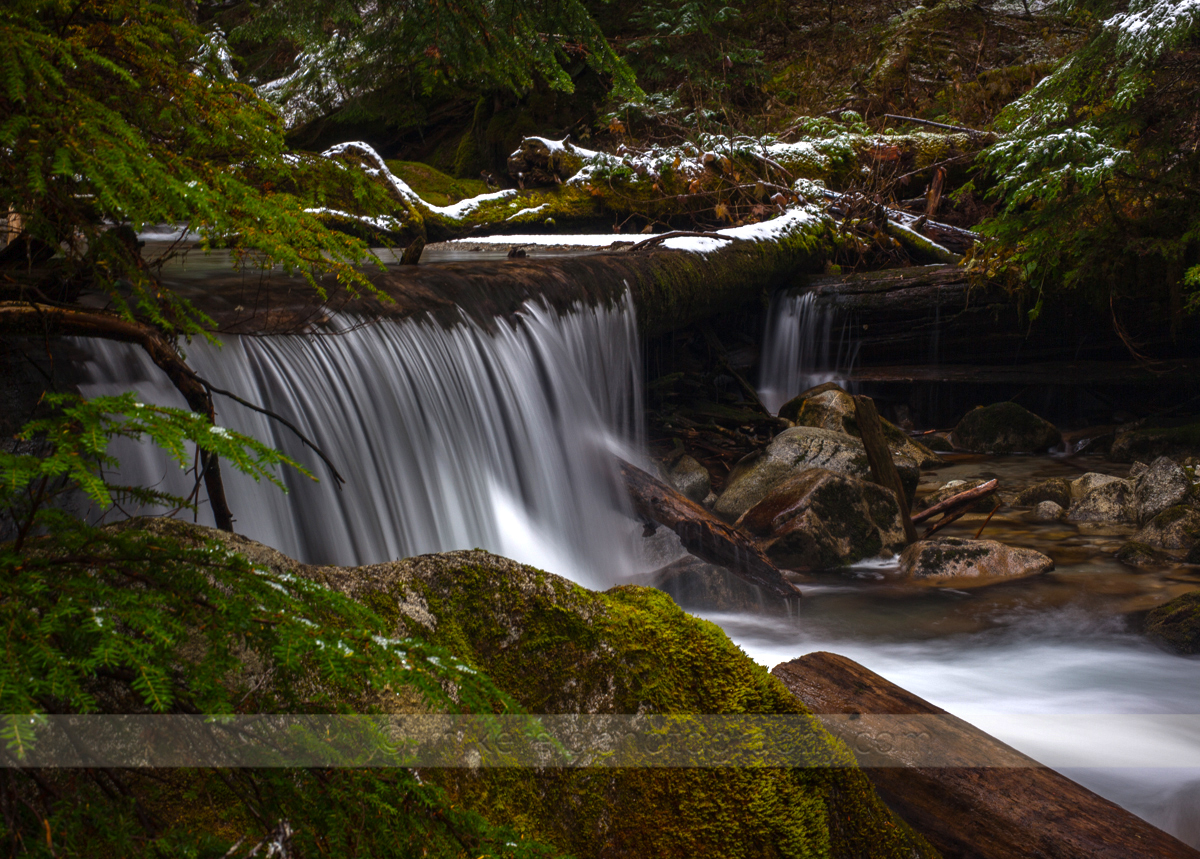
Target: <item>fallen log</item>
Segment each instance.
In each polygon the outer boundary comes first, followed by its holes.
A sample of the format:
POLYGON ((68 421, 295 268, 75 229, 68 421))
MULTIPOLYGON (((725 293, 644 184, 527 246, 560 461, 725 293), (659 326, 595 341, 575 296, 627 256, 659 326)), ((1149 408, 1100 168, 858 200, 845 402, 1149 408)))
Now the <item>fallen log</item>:
POLYGON ((952 496, 912 516, 913 523, 918 524, 937 515, 947 513, 968 505, 973 502, 993 494, 997 491, 998 483, 997 479, 991 479, 985 483, 952 496))
POLYGON ((886 803, 949 859, 1026 859, 1032 857, 1071 859, 1200 859, 1200 853, 1136 816, 845 657, 820 651, 774 667, 772 673, 815 714, 824 714, 825 727, 846 742, 886 803))
POLYGON ((621 474, 638 515, 669 528, 676 533, 687 550, 701 559, 726 568, 743 579, 759 587, 772 596, 794 598, 801 595, 782 573, 746 535, 646 472, 627 462, 619 460, 621 474))

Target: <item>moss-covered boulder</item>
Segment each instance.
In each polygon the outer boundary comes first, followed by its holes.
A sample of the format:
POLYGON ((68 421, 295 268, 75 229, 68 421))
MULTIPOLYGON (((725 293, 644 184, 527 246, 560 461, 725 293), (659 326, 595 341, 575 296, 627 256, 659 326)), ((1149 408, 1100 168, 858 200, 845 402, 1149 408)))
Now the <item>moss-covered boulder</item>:
POLYGON ((1186 504, 1176 504, 1162 511, 1146 522, 1132 539, 1136 542, 1162 550, 1173 557, 1182 558, 1200 541, 1200 511, 1186 504))
POLYGON ((1039 574, 1055 569, 1051 558, 1035 550, 1011 547, 992 540, 975 540, 947 537, 920 541, 909 546, 901 555, 900 575, 906 582, 931 587, 975 588, 1039 574))
POLYGON ((738 521, 738 526, 762 538, 767 555, 780 566, 792 568, 825 569, 846 566, 864 559, 891 555, 905 546, 905 536, 897 500, 891 490, 870 482, 824 469, 810 469, 776 487, 738 521))
POLYGON ((230 535, 221 538, 262 566, 310 578, 364 603, 394 624, 397 636, 417 635, 443 647, 490 678, 528 712, 554 714, 778 714, 802 720, 801 743, 813 753, 848 765, 815 769, 757 768, 441 769, 422 773, 448 790, 454 801, 576 857, 711 856, 746 857, 927 857, 937 853, 883 805, 846 748, 826 732, 785 687, 742 653, 717 626, 685 614, 661 591, 629 585, 596 594, 559 577, 479 550, 424 556, 391 563, 352 568, 306 566, 246 539, 230 535))
POLYGON ((1073 499, 1071 484, 1066 478, 1052 478, 1040 482, 1023 490, 1017 497, 1016 504, 1022 507, 1034 507, 1043 502, 1052 502, 1065 509, 1070 507, 1073 499))
MULTIPOLYGON (((810 427, 794 427, 779 433, 758 457, 739 464, 731 474, 725 489, 715 503, 714 512, 732 522, 766 497, 771 490, 808 469, 821 468, 860 478, 868 478, 871 472, 865 450, 860 440, 845 433, 810 427)), ((918 464, 906 456, 892 454, 907 495, 911 499, 918 483, 920 471, 918 464)))
POLYGON ((1117 433, 1109 455, 1116 462, 1150 461, 1160 456, 1191 456, 1200 455, 1200 422, 1193 418, 1173 421, 1163 421, 1153 424, 1120 429, 1117 433))
POLYGON ((1062 442, 1062 435, 1056 427, 1016 403, 1003 402, 985 406, 979 406, 967 413, 954 428, 952 439, 956 445, 967 450, 998 454, 1042 452, 1062 442))
MULTIPOLYGON (((779 416, 791 421, 796 425, 814 427, 861 437, 858 427, 856 408, 852 397, 833 383, 826 383, 832 387, 819 386, 811 393, 802 394, 784 404, 779 411, 779 416)), ((943 464, 942 459, 930 449, 912 439, 902 430, 885 419, 880 418, 884 436, 894 455, 901 455, 914 461, 922 468, 933 468, 943 464)))
POLYGON ((1200 653, 1200 589, 1182 595, 1149 612, 1145 619, 1144 632, 1152 640, 1173 651, 1190 655, 1200 653))

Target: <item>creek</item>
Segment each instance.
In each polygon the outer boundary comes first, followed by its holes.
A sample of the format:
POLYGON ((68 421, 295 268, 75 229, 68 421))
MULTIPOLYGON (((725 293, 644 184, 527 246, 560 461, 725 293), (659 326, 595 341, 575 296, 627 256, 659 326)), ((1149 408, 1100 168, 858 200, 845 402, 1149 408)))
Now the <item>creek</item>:
MULTIPOLYGON (((188 360, 203 377, 291 420, 329 454, 348 482, 342 489, 289 431, 229 400, 218 398, 219 422, 256 436, 312 467, 320 484, 293 473, 284 475, 289 495, 225 470, 229 499, 240 532, 307 562, 360 564, 443 550, 482 547, 601 589, 645 571, 650 562, 638 545, 642 528, 628 516, 610 454, 638 458, 643 447, 641 352, 630 299, 559 314, 531 301, 514 317, 486 327, 465 316, 455 325, 414 318, 359 327, 343 316, 323 335, 227 337, 220 348, 196 341, 188 346, 188 360)), ((1121 531, 1033 524, 1016 513, 994 517, 985 536, 1050 553, 1058 567, 1044 576, 971 592, 904 588, 892 584, 886 562, 804 579, 798 614, 706 614, 753 658, 768 667, 818 649, 841 653, 1032 755, 1194 845, 1200 845, 1200 738, 1194 730, 1200 709, 1199 659, 1168 655, 1139 637, 1130 617, 1200 584, 1196 568, 1133 572, 1111 558, 1121 531), (1181 725, 1159 717, 1192 715, 1181 725)), ((779 297, 768 327, 763 383, 774 407, 818 379, 834 377, 853 363, 855 345, 800 297, 779 297), (841 344, 831 351, 811 344, 814 331, 841 344)), ((136 389, 146 401, 183 405, 173 388, 137 349, 116 343, 80 342, 86 357, 82 390, 89 395, 136 389)), ((1038 457, 960 457, 924 478, 927 490, 956 477, 997 476, 1010 491, 1046 477, 1123 468, 1097 459, 1038 457)), ((112 451, 122 460, 122 477, 187 495, 192 482, 153 450, 131 443, 112 451)), ((971 537, 983 517, 967 516, 948 533, 971 537)))

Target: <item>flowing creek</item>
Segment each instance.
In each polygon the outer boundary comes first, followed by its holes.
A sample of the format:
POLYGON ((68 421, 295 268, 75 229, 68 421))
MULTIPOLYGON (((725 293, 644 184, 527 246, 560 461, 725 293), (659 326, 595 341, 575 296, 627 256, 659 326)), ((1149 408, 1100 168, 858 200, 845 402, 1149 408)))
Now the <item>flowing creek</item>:
MULTIPOLYGON (((227 399, 217 399, 221 422, 254 435, 312 467, 322 483, 287 474, 288 496, 225 470, 231 506, 241 532, 305 561, 359 564, 436 551, 480 546, 599 588, 643 571, 637 526, 623 508, 609 453, 635 457, 642 444, 640 349, 630 300, 620 306, 559 314, 530 303, 513 323, 498 321, 492 331, 466 319, 451 329, 420 320, 345 329, 340 335, 228 338, 220 349, 197 342, 188 346, 189 359, 202 377, 290 418, 331 455, 348 482, 343 490, 289 432, 227 399)), ((1192 844, 1200 844, 1200 741, 1193 718, 1184 726, 1155 717, 1200 714, 1199 659, 1168 655, 1138 636, 1129 616, 1200 585, 1196 567, 1134 572, 1111 558, 1126 532, 1028 523, 1019 510, 993 517, 983 536, 1044 551, 1056 560, 1057 570, 1039 577, 970 592, 903 588, 890 583, 886 562, 801 580, 804 596, 795 615, 707 613, 755 660, 768 667, 818 649, 841 653, 1045 762, 1192 844)), ((1046 477, 1123 468, 1097 459, 1037 457, 960 457, 923 477, 929 490, 953 478, 996 476, 1007 494, 1046 477)), ((87 395, 137 389, 146 400, 181 406, 178 395, 139 351, 121 344, 85 343, 87 395)), ((830 324, 795 297, 788 299, 789 328, 769 335, 792 355, 766 374, 775 400, 853 361, 853 347, 804 359, 804 332, 830 324)), ((191 482, 153 451, 131 444, 113 451, 124 461, 124 476, 187 495, 191 482)), ((984 517, 975 515, 946 530, 954 536, 972 536, 984 517)))

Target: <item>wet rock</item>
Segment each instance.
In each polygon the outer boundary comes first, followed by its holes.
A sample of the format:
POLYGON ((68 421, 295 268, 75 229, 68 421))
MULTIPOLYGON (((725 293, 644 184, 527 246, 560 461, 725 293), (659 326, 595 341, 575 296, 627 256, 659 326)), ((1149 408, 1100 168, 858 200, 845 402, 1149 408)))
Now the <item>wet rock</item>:
POLYGON ((1024 507, 1035 507, 1043 502, 1051 502, 1065 509, 1070 507, 1073 498, 1071 482, 1064 478, 1052 478, 1033 485, 1024 490, 1017 496, 1016 505, 1024 507))
POLYGON ((1188 496, 1191 488, 1191 482, 1183 468, 1172 460, 1165 456, 1160 456, 1143 471, 1138 473, 1134 482, 1134 502, 1138 523, 1146 523, 1171 506, 1182 503, 1188 496))
POLYGON ((825 469, 809 469, 777 486, 738 521, 738 526, 763 539, 762 545, 768 556, 780 566, 794 568, 827 569, 848 565, 867 558, 890 556, 905 545, 905 537, 896 498, 890 490, 871 482, 825 469))
POLYGON ((1163 455, 1174 456, 1200 455, 1200 422, 1190 421, 1175 421, 1155 426, 1123 427, 1118 429, 1110 454, 1113 460, 1119 462, 1131 462, 1136 459, 1151 460, 1163 455))
POLYGON ((1010 547, 993 540, 976 540, 948 537, 917 542, 905 549, 900 558, 900 572, 903 578, 915 584, 939 587, 972 588, 1039 574, 1054 569, 1054 562, 1050 557, 1031 549, 1010 547))
POLYGON ((966 414, 952 432, 952 440, 957 446, 971 451, 995 453, 1019 453, 1042 452, 1062 442, 1062 436, 1058 429, 1048 422, 1015 403, 1004 402, 986 406, 977 407, 966 414))
MULTIPOLYGON (((820 428, 859 437, 856 408, 853 398, 834 383, 827 383, 802 394, 785 404, 779 411, 779 416, 791 421, 796 425, 820 428)), ((894 454, 899 453, 915 461, 921 468, 934 468, 944 463, 930 448, 915 441, 902 430, 881 417, 880 421, 885 439, 894 454)))
MULTIPOLYGON (((979 486, 988 481, 980 478, 965 480, 953 480, 946 483, 933 492, 917 500, 913 508, 915 513, 929 508, 958 494, 979 486)), ((968 513, 982 510, 990 511, 995 503, 995 498, 986 497, 973 502, 968 508, 968 513)))
POLYGON ((1160 512, 1150 520, 1133 536, 1132 540, 1159 549, 1165 550, 1176 557, 1184 557, 1200 540, 1200 512, 1188 505, 1178 504, 1160 512))
POLYGON ((922 436, 922 444, 933 452, 954 452, 954 447, 946 433, 933 433, 928 435, 922 436))
MULTIPOLYGON (((714 512, 730 521, 735 520, 760 501, 775 487, 806 470, 814 468, 824 468, 854 477, 867 478, 870 474, 869 462, 860 440, 843 433, 811 427, 795 427, 783 431, 776 436, 761 454, 744 459, 731 474, 728 484, 714 506, 714 512)), ((905 456, 894 455, 895 464, 907 494, 911 499, 919 479, 919 468, 916 462, 905 456)))
POLYGON ((703 503, 706 497, 711 493, 711 483, 710 474, 706 468, 691 456, 685 455, 678 459, 670 469, 665 471, 665 475, 669 484, 684 496, 697 503, 703 503))
POLYGON ((680 607, 691 610, 757 612, 785 615, 787 608, 782 600, 766 600, 760 590, 722 567, 708 563, 689 555, 645 575, 636 577, 632 583, 656 588, 669 594, 680 607))
POLYGON ((1133 521, 1132 486, 1129 481, 1102 475, 1098 476, 1108 478, 1105 482, 1097 481, 1097 485, 1085 494, 1069 508, 1067 515, 1068 522, 1117 523, 1133 521))
POLYGON ((1118 481, 1126 482, 1119 478, 1108 474, 1093 472, 1089 472, 1070 482, 1071 498, 1076 501, 1081 500, 1094 490, 1105 485, 1118 481))
POLYGON ((1150 639, 1172 651, 1184 654, 1200 654, 1200 590, 1184 594, 1151 611, 1145 618, 1144 632, 1150 639))
POLYGON ((1124 543, 1115 555, 1116 559, 1121 562, 1136 567, 1157 567, 1172 563, 1174 559, 1164 552, 1156 548, 1134 540, 1129 540, 1124 543))
POLYGON ((1031 512, 1030 517, 1034 522, 1049 522, 1062 521, 1066 516, 1066 509, 1061 505, 1053 501, 1048 500, 1037 503, 1031 512))

